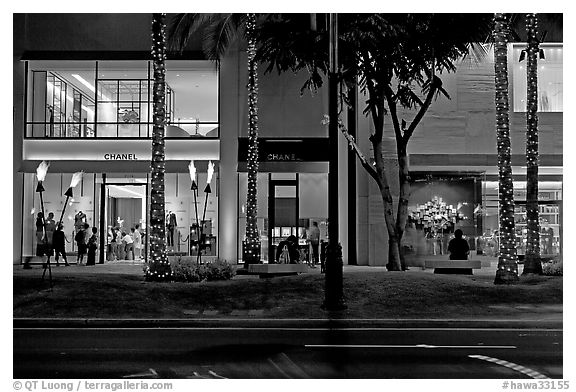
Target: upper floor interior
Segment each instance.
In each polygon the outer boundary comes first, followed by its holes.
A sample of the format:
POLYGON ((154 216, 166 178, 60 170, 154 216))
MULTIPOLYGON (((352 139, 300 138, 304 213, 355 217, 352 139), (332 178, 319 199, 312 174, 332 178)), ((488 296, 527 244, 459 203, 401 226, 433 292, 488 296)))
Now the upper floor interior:
MULTIPOLYGON (((21 14, 14 17, 14 60, 23 68, 21 82, 23 91, 24 124, 14 132, 28 138, 149 138, 152 132, 152 64, 150 60, 150 14, 51 14, 49 18, 40 14, 21 14)), ((248 127, 246 58, 241 45, 234 46, 219 65, 204 59, 199 38, 195 37, 182 54, 169 56, 166 67, 167 138, 217 138, 228 135, 246 136, 248 127), (223 98, 231 95, 237 96, 233 101, 223 98)), ((447 138, 460 137, 476 150, 484 145, 487 152, 494 150, 494 117, 494 69, 491 49, 487 48, 487 55, 479 63, 468 59, 459 64, 456 72, 442 75, 444 86, 452 98, 439 97, 433 104, 414 135, 410 152, 418 153, 449 148, 454 144, 446 142, 447 138)), ((327 137, 327 127, 320 123, 327 110, 327 96, 326 85, 315 94, 300 94, 305 75, 267 74, 259 73, 259 127, 261 137, 327 137)), ((551 132, 554 136, 542 141, 556 144, 547 151, 561 151, 563 100, 563 48, 561 30, 547 36, 560 42, 542 44, 538 73, 540 123, 544 132, 551 132)), ((509 70, 512 138, 519 137, 525 130, 526 80, 526 60, 522 58, 524 43, 509 44, 509 70)), ((358 129, 369 128, 371 124, 358 109, 358 129)), ((361 96, 358 104, 363 107, 367 98, 361 96)), ((410 120, 409 110, 401 113, 410 120)))

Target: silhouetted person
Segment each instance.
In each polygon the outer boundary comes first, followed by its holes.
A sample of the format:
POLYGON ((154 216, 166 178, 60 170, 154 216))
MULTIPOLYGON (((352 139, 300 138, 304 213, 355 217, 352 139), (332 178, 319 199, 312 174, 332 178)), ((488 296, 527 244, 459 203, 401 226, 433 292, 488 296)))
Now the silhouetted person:
POLYGON ((56 222, 54 219, 54 213, 50 212, 45 222, 45 236, 44 240, 46 248, 47 260, 48 264, 50 262, 50 258, 54 253, 53 239, 53 235, 56 229, 56 222))
POLYGON ((86 238, 87 234, 87 230, 89 226, 88 224, 84 224, 80 230, 76 233, 75 240, 77 244, 78 253, 77 256, 77 265, 81 265, 83 263, 84 255, 86 254, 87 250, 86 238))
POLYGON ((312 258, 311 256, 312 265, 315 269, 315 264, 319 262, 319 253, 320 235, 320 231, 318 227, 318 222, 314 222, 308 233, 308 238, 312 248, 312 258))
POLYGON ((450 260, 467 260, 469 252, 469 246, 467 241, 462 238, 463 234, 462 230, 458 229, 454 232, 455 238, 449 242, 448 250, 450 253, 450 260))
POLYGON ((96 251, 98 247, 97 227, 92 227, 92 234, 87 243, 87 260, 86 265, 95 265, 96 255, 96 251))
POLYGON ((61 255, 64 262, 66 266, 69 266, 66 255, 65 244, 66 237, 62 227, 64 227, 62 223, 59 223, 57 228, 53 234, 53 245, 55 257, 56 265, 59 266, 59 256, 61 255))
POLYGON ((288 263, 291 264, 295 264, 299 263, 300 254, 298 250, 298 240, 294 235, 290 235, 286 240, 280 242, 277 248, 276 255, 276 263, 286 263, 285 259, 282 255, 285 249, 288 253, 289 260, 288 263))
MULTIPOLYGON (((469 246, 467 241, 462 238, 463 234, 462 230, 458 229, 454 233, 455 237, 449 242, 448 249, 450 253, 449 260, 467 260, 469 252, 469 246)), ((460 274, 473 275, 472 268, 436 268, 434 272, 436 273, 453 274, 460 274)))

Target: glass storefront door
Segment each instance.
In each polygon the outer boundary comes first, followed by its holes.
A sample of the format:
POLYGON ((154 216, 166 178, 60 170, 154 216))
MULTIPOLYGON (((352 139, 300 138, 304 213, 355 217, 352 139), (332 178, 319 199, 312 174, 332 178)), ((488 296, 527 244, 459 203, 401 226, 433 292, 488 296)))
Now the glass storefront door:
POLYGON ((120 260, 137 260, 146 256, 145 239, 146 238, 147 192, 147 184, 125 184, 118 183, 114 184, 104 184, 106 197, 104 210, 106 226, 106 233, 105 260, 109 261, 120 260), (132 228, 136 229, 140 232, 141 238, 140 242, 135 244, 129 245, 123 242, 122 238, 132 233, 132 228))
POLYGON ((292 235, 299 238, 298 209, 298 179, 294 180, 271 180, 269 183, 269 196, 268 205, 269 209, 268 238, 270 238, 269 255, 269 260, 275 260, 276 250, 280 242, 292 235))

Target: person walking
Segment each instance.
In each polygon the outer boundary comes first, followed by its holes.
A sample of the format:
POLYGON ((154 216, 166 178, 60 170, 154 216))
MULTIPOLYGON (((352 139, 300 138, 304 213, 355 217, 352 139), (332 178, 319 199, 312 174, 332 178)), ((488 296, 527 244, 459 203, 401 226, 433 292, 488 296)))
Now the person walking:
POLYGON ((64 227, 62 223, 59 223, 56 230, 53 234, 53 245, 55 257, 56 265, 59 266, 59 256, 61 255, 64 262, 65 266, 69 266, 70 265, 67 261, 65 245, 66 238, 65 233, 63 230, 64 227))
POLYGON ((309 242, 312 248, 311 266, 312 268, 316 268, 315 264, 319 263, 319 253, 320 235, 320 231, 317 222, 313 222, 313 226, 309 229, 308 238, 309 242))
POLYGON ((95 265, 96 255, 96 251, 98 248, 98 242, 97 229, 96 227, 92 227, 92 234, 88 240, 87 245, 87 261, 86 265, 91 266, 95 265))

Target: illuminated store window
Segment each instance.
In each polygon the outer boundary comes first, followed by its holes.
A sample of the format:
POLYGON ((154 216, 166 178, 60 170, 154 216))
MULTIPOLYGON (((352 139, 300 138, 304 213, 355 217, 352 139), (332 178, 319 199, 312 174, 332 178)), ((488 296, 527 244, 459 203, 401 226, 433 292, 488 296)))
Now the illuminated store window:
POLYGON ((199 138, 219 136, 218 91, 218 71, 213 62, 207 61, 166 60, 166 81, 172 90, 171 95, 167 97, 167 102, 172 109, 166 130, 166 137, 195 137, 199 138))
MULTIPOLYGON (((561 44, 556 45, 544 45, 543 43, 538 61, 538 112, 563 112, 563 49, 561 44)), ((522 56, 525 45, 514 45, 512 60, 513 64, 512 68, 513 74, 514 112, 526 112, 526 89, 527 83, 526 66, 527 64, 526 55, 522 56)))
MULTIPOLYGON (((151 137, 153 126, 153 68, 151 62, 144 60, 130 61, 28 61, 27 119, 26 137, 39 138, 83 138, 87 137, 108 138, 120 138, 124 137, 143 138, 151 137)), ((211 61, 167 61, 165 101, 166 105, 166 119, 165 138, 219 138, 218 91, 218 70, 211 61)))
MULTIPOLYGON (((48 173, 43 183, 45 189, 43 193, 44 209, 46 220, 52 212, 54 223, 58 222, 62 215, 63 230, 66 236, 65 247, 67 253, 74 254, 77 250, 74 238, 77 228, 80 224, 87 223, 90 227, 94 226, 98 227, 98 217, 99 193, 95 191, 94 173, 85 173, 81 181, 73 190, 73 197, 68 200, 63 217, 62 213, 66 199, 63 195, 66 191, 72 177, 72 173, 48 173)), ((35 173, 24 173, 24 184, 22 248, 22 254, 24 259, 35 256, 38 244, 42 237, 42 232, 38 233, 36 223, 39 214, 42 210, 39 195, 35 190, 37 183, 35 173)), ((68 262, 75 262, 75 257, 68 256, 68 262)))
POLYGON ((95 107, 94 95, 95 63, 83 61, 30 61, 29 65, 27 99, 27 116, 26 137, 95 137, 94 125, 95 107))
MULTIPOLYGON (((541 255, 555 255, 561 253, 562 217, 562 181, 539 181, 539 202, 540 246, 541 255)), ((485 181, 483 185, 484 201, 484 225, 485 255, 494 256, 498 254, 498 181, 485 181)), ((515 221, 517 254, 521 257, 525 256, 527 237, 526 206, 526 181, 514 181, 515 221)))

